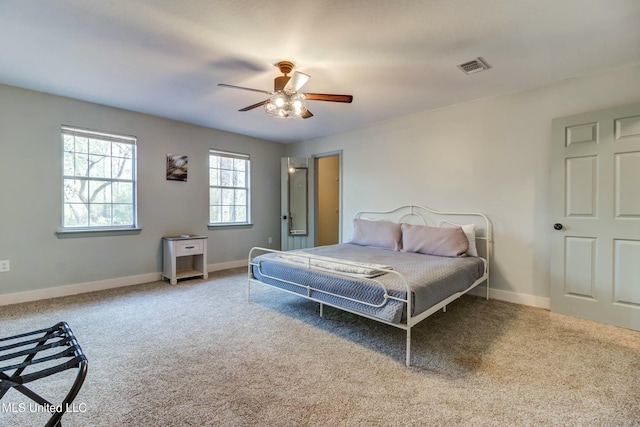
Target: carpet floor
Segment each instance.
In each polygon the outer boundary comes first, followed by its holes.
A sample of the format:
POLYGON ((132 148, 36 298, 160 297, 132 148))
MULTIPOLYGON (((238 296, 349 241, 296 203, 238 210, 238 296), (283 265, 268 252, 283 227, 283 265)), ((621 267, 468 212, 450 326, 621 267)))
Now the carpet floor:
MULTIPOLYGON (((69 323, 89 360, 88 376, 70 412, 62 418, 64 426, 460 426, 640 426, 640 333, 555 314, 544 310, 466 295, 413 328, 412 367, 404 367, 405 331, 327 307, 322 318, 316 304, 271 288, 253 285, 249 303, 245 269, 213 273, 208 280, 187 280, 174 285, 158 282, 73 296, 0 307, 0 337, 52 326, 61 320, 69 323)), ((12 389, 0 400, 0 426, 43 426, 49 415, 35 409, 28 398, 12 389)), ((54 403, 61 401, 75 375, 68 371, 32 383, 32 388, 54 403)))

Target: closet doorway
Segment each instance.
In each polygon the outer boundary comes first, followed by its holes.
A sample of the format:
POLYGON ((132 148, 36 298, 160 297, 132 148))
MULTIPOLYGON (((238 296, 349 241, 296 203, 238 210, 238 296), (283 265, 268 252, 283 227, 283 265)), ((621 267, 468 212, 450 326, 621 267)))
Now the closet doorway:
POLYGON ((340 243, 341 237, 341 152, 334 152, 321 155, 314 156, 315 176, 316 189, 315 194, 315 201, 316 213, 315 211, 316 246, 322 246, 340 243))

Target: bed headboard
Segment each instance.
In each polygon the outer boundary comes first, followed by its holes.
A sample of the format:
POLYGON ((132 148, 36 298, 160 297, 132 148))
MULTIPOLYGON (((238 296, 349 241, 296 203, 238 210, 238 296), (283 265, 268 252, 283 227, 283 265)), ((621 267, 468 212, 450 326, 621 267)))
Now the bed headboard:
POLYGON ((355 218, 359 218, 375 220, 385 220, 400 223, 406 223, 431 226, 436 227, 459 226, 470 224, 476 225, 476 245, 479 255, 489 261, 492 238, 492 228, 490 220, 484 214, 472 212, 453 212, 437 211, 421 205, 405 205, 388 211, 363 211, 356 213, 355 218))

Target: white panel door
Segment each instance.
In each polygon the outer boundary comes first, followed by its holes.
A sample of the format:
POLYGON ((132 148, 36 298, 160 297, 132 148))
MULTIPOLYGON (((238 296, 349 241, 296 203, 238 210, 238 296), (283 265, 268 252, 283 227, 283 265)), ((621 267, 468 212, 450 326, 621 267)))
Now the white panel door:
POLYGON ((570 315, 633 329, 640 330, 640 104, 626 106, 556 119, 552 123, 552 219, 555 224, 551 225, 551 310, 558 313, 570 315))
POLYGON ((314 190, 314 162, 307 158, 281 158, 281 250, 285 251, 289 250, 309 248, 314 246, 314 216, 313 212, 314 190), (289 188, 289 172, 290 168, 307 168, 307 176, 306 201, 297 200, 296 204, 301 203, 306 206, 306 233, 290 233, 291 228, 296 229, 295 225, 292 221, 296 215, 291 212, 289 188))

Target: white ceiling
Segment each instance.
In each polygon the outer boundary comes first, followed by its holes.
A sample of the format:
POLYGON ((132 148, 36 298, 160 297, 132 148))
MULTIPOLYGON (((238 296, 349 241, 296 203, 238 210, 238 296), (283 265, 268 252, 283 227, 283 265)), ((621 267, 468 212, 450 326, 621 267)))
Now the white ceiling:
POLYGON ((541 86, 573 77, 590 75, 640 64, 640 0, 303 0, 299 1, 249 0, 0 0, 0 83, 65 96, 281 142, 292 142, 361 127, 376 121, 541 86), (312 78, 301 91, 354 95, 353 104, 308 101, 312 119, 282 120, 268 117, 261 107, 244 113, 236 110, 264 100, 264 94, 218 87, 218 82, 270 91, 278 71, 274 64, 287 59, 312 78), (467 77, 456 66, 482 56, 493 68, 467 77))

